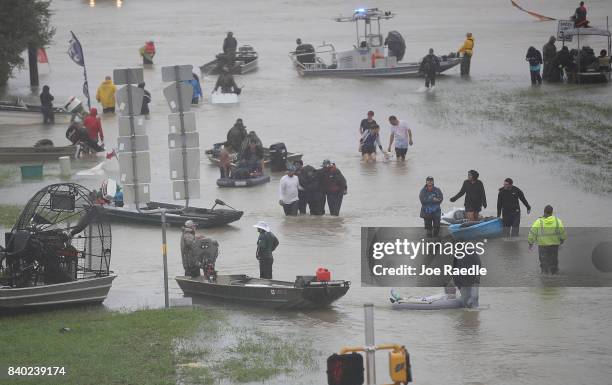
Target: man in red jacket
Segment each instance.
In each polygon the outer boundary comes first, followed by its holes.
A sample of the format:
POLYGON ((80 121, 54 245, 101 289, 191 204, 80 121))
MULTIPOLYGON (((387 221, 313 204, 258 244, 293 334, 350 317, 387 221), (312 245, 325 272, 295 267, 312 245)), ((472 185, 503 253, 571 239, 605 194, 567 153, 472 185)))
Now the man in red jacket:
POLYGON ((100 118, 97 115, 97 109, 93 106, 90 111, 90 114, 86 116, 83 123, 88 132, 89 137, 93 142, 98 143, 98 136, 99 138, 101 147, 103 147, 104 137, 100 118))

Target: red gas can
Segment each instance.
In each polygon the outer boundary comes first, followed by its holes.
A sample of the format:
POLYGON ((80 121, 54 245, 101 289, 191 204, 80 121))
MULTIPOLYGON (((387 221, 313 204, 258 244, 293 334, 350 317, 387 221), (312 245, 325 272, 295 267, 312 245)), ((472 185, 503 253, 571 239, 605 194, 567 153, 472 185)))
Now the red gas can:
POLYGON ((321 267, 316 271, 316 277, 317 281, 322 282, 326 282, 331 280, 331 274, 329 270, 321 267))

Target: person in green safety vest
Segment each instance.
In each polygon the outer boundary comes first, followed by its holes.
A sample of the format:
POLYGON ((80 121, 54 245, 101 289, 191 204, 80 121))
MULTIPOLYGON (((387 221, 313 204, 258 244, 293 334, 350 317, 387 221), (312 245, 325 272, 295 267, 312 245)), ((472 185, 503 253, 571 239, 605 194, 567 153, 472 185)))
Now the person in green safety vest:
POLYGON ((544 209, 544 215, 536 220, 533 224, 528 235, 529 249, 532 250, 534 244, 538 244, 538 249, 541 271, 544 274, 558 274, 558 254, 559 246, 568 238, 563 224, 561 220, 553 215, 553 206, 547 205, 544 209))

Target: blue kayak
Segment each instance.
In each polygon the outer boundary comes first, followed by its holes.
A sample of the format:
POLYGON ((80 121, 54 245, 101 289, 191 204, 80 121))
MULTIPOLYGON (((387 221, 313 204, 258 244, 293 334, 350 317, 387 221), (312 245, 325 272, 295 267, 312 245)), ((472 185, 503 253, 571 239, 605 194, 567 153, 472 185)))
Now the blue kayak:
POLYGON ((460 224, 453 224, 448 226, 449 232, 454 239, 459 240, 468 240, 492 237, 500 236, 503 231, 503 226, 500 218, 494 218, 489 220, 485 220, 480 222, 468 222, 460 224))

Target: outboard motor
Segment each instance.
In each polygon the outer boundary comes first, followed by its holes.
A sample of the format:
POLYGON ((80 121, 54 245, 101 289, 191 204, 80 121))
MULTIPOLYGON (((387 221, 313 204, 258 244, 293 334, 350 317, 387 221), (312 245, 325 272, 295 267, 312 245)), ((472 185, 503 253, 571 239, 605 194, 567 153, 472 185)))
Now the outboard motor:
POLYGON ((397 58, 397 62, 400 62, 403 58, 405 53, 406 45, 404 40, 401 34, 397 31, 390 31, 387 36, 385 41, 385 45, 387 45, 389 52, 389 56, 394 56, 397 58))
POLYGON ((287 160, 287 151, 286 147, 284 143, 276 143, 269 146, 270 162, 271 171, 282 171, 286 170, 287 160))

